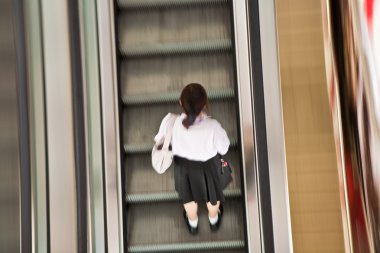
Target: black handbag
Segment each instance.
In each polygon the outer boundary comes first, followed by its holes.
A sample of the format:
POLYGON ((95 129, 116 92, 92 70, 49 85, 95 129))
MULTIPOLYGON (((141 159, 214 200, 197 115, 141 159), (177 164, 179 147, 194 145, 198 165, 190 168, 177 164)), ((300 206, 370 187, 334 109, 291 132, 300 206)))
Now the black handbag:
POLYGON ((225 189, 232 181, 232 171, 231 167, 229 163, 226 159, 222 158, 220 158, 220 164, 218 173, 222 189, 225 189))

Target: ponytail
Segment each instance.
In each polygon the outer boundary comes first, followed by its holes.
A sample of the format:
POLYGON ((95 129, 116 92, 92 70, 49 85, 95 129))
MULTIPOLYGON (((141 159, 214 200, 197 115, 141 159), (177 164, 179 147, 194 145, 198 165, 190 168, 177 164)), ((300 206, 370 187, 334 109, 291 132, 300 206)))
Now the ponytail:
POLYGON ((182 122, 183 126, 188 129, 194 122, 197 116, 192 114, 188 114, 190 115, 187 115, 185 119, 182 122))
POLYGON ((183 126, 188 129, 195 121, 197 117, 201 112, 208 104, 208 100, 206 91, 203 86, 197 83, 191 83, 186 86, 182 91, 180 96, 180 100, 181 106, 183 110, 187 116, 182 122, 183 126))

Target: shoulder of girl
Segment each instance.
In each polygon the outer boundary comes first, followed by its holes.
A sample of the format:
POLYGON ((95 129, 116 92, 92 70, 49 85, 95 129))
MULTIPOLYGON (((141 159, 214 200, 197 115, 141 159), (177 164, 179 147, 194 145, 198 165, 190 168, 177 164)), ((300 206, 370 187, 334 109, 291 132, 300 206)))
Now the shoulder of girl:
POLYGON ((170 112, 164 117, 170 117, 172 116, 177 117, 181 115, 174 113, 170 112))
POLYGON ((217 128, 223 128, 222 124, 217 120, 215 118, 214 122, 214 126, 217 128))
POLYGON ((177 115, 175 114, 170 112, 162 119, 164 120, 168 120, 173 117, 177 115))
POLYGON ((164 118, 162 121, 166 123, 165 124, 174 120, 177 121, 180 115, 174 113, 170 113, 170 111, 164 118))
POLYGON ((205 121, 209 123, 207 124, 216 125, 220 125, 220 123, 215 119, 211 117, 207 117, 205 121))

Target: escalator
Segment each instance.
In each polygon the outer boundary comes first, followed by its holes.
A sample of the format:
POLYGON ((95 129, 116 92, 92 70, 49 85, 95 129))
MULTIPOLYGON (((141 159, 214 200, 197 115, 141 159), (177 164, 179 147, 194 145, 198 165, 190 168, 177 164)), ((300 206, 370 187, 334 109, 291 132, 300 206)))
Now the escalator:
POLYGON ((241 174, 241 157, 238 119, 239 115, 234 56, 232 14, 230 0, 150 0, 143 1, 119 0, 116 14, 117 42, 119 57, 118 69, 119 73, 119 89, 123 106, 121 113, 121 136, 125 154, 123 161, 123 168, 126 209, 126 225, 124 238, 127 242, 127 252, 245 252, 247 247, 245 242, 246 234, 241 174), (226 197, 225 210, 221 227, 216 233, 209 229, 206 206, 200 203, 199 208, 199 233, 195 236, 189 234, 182 216, 182 205, 174 188, 174 175, 172 167, 164 175, 159 175, 151 168, 150 155, 154 136, 158 130, 162 118, 169 112, 180 113, 179 96, 183 87, 190 82, 200 82, 207 90, 210 104, 208 114, 218 120, 226 130, 231 142, 230 150, 226 156, 233 168, 233 181, 224 192, 226 197))

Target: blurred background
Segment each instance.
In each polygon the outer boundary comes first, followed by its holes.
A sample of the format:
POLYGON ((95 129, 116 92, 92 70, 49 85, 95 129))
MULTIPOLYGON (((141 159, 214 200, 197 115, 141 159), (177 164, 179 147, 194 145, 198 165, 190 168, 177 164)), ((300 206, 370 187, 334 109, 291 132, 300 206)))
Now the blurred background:
POLYGON ((321 1, 278 0, 276 4, 277 8, 277 21, 283 110, 287 165, 291 216, 292 220, 292 231, 294 246, 294 252, 344 252, 343 233, 342 227, 337 164, 331 114, 327 90, 324 51, 321 1))

